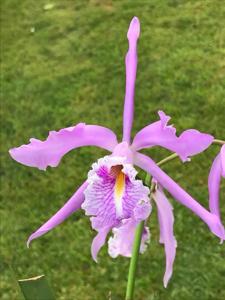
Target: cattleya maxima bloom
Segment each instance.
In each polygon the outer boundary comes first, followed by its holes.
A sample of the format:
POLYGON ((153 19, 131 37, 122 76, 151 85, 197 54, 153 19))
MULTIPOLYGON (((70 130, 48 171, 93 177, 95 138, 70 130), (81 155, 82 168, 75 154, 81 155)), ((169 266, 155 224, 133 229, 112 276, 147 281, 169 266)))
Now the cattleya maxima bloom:
POLYGON ((191 129, 184 131, 180 136, 176 136, 176 129, 171 125, 167 125, 170 118, 163 112, 159 110, 159 120, 145 127, 136 134, 131 142, 131 137, 134 109, 134 98, 137 62, 137 42, 140 32, 140 24, 138 18, 134 17, 130 24, 127 36, 129 43, 129 48, 125 59, 126 71, 126 83, 123 122, 123 137, 122 142, 118 142, 116 136, 110 129, 97 125, 87 125, 83 123, 56 131, 51 131, 45 141, 32 138, 28 144, 10 150, 11 157, 22 164, 44 170, 49 166, 56 167, 64 155, 71 150, 83 146, 96 146, 107 150, 111 153, 95 162, 88 174, 88 178, 62 208, 51 218, 28 238, 28 244, 34 239, 46 233, 58 225, 74 212, 80 208, 84 210, 86 215, 90 216, 92 228, 98 232, 92 243, 91 250, 93 259, 97 262, 97 255, 101 247, 105 244, 108 234, 112 232, 111 236, 108 240, 108 253, 113 257, 120 255, 130 257, 134 238, 134 233, 137 226, 141 221, 145 221, 145 226, 142 236, 140 252, 145 251, 149 237, 149 230, 146 223, 151 211, 150 192, 149 188, 136 178, 137 172, 134 167, 136 165, 151 175, 157 183, 156 191, 153 195, 158 211, 161 232, 159 240, 165 244, 166 262, 166 270, 164 278, 164 285, 166 286, 171 276, 176 247, 176 241, 173 234, 173 216, 172 207, 163 193, 163 189, 167 190, 175 199, 190 209, 206 223, 211 231, 223 241, 225 237, 224 229, 217 212, 213 210, 210 212, 203 207, 174 181, 150 158, 139 152, 142 148, 150 148, 154 146, 160 146, 178 154, 183 163, 191 158, 190 157, 203 151, 210 146, 213 141, 213 136, 191 129))

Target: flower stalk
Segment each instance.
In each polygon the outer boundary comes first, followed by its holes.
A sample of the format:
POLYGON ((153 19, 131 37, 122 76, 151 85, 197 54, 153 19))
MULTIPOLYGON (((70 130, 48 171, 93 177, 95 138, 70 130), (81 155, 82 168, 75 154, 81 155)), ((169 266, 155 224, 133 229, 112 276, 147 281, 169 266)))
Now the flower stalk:
POLYGON ((145 221, 141 221, 137 226, 136 230, 135 235, 132 252, 132 256, 130 260, 130 263, 128 277, 126 293, 126 300, 131 300, 133 299, 135 283, 135 279, 138 261, 140 245, 141 245, 142 233, 143 233, 145 221))
POLYGON ((213 144, 222 145, 224 145, 225 143, 225 141, 223 140, 218 139, 214 139, 213 142, 213 144))
MULTIPOLYGON (((130 264, 129 268, 127 286, 126 292, 126 296, 125 300, 133 300, 134 291, 135 285, 135 280, 138 261, 140 250, 141 241, 143 232, 145 225, 145 221, 141 221, 137 226, 135 233, 134 241, 132 251, 132 255, 130 260, 130 264)), ((151 176, 147 173, 144 181, 146 186, 150 186, 151 182, 151 176)))

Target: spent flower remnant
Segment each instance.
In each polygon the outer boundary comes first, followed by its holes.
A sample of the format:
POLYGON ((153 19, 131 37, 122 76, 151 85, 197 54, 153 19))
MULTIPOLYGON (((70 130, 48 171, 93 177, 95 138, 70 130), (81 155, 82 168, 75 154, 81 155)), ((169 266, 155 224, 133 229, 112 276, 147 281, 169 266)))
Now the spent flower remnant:
MULTIPOLYGON (((49 166, 56 167, 64 155, 71 150, 83 146, 96 146, 108 150, 110 153, 93 164, 86 180, 62 208, 52 217, 28 238, 28 245, 34 239, 43 235, 58 225, 81 207, 90 218, 92 227, 97 233, 92 243, 91 250, 93 259, 97 262, 97 255, 100 249, 105 243, 110 230, 112 234, 108 241, 108 252, 113 257, 120 255, 130 257, 133 243, 135 230, 140 222, 144 221, 145 225, 142 236, 140 253, 146 249, 149 238, 149 231, 146 221, 151 212, 150 191, 148 187, 144 185, 142 181, 136 178, 137 172, 133 166, 140 167, 152 176, 157 184, 152 196, 156 203, 158 211, 160 230, 160 241, 165 244, 166 264, 166 270, 164 278, 164 285, 166 286, 171 275, 176 248, 176 241, 173 234, 173 214, 172 207, 163 193, 163 189, 167 190, 175 199, 190 209, 206 223, 213 234, 224 241, 225 237, 224 228, 221 223, 213 188, 217 190, 218 182, 210 179, 210 190, 212 201, 211 213, 202 206, 172 179, 150 158, 140 153, 139 150, 156 146, 160 146, 176 153, 184 163, 192 157, 208 148, 213 141, 213 136, 191 129, 184 131, 180 136, 176 136, 176 129, 171 125, 167 125, 170 118, 163 111, 158 112, 159 120, 145 127, 137 133, 131 142, 131 133, 134 111, 134 99, 137 62, 137 43, 140 33, 140 24, 138 18, 134 17, 130 24, 127 36, 129 43, 129 48, 125 59, 126 71, 126 82, 123 121, 123 141, 118 143, 116 135, 109 129, 98 125, 87 125, 83 123, 56 131, 51 131, 46 140, 30 139, 30 143, 10 150, 11 157, 22 164, 44 170, 49 166)), ((218 173, 217 157, 212 173, 218 173)))

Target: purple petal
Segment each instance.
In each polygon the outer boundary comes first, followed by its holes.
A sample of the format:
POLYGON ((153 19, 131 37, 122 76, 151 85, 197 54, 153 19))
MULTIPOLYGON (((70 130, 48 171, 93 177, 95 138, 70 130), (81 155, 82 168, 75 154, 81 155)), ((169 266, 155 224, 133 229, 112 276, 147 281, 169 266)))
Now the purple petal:
POLYGON ((160 121, 155 122, 145 127, 136 134, 133 141, 132 148, 138 150, 144 148, 148 148, 154 146, 160 146, 168 149, 172 151, 177 153, 180 157, 182 161, 186 161, 189 157, 197 154, 203 151, 209 147, 213 140, 213 136, 206 134, 200 132, 194 129, 190 129, 185 131, 178 137, 176 135, 176 129, 171 125, 166 125, 171 118, 163 113, 165 112, 159 111, 160 121))
POLYGON ((29 245, 32 240, 37 238, 43 235, 54 228, 61 223, 73 213, 80 208, 82 203, 84 200, 84 191, 87 187, 88 184, 86 180, 74 194, 58 212, 54 215, 36 231, 30 236, 27 242, 27 246, 29 247, 29 245))
POLYGON ((143 220, 146 220, 149 216, 151 212, 152 207, 151 206, 150 202, 146 200, 139 200, 134 209, 134 219, 139 222, 143 220))
POLYGON ((174 224, 173 208, 163 192, 162 188, 159 186, 156 190, 156 192, 152 194, 157 206, 160 229, 160 243, 162 243, 165 245, 166 265, 166 270, 165 272, 163 282, 164 280, 164 287, 167 287, 168 282, 170 279, 172 275, 173 269, 173 264, 175 259, 177 243, 173 233, 173 222, 174 224))
POLYGON ((103 245, 105 244, 105 242, 107 235, 111 228, 106 228, 108 227, 101 229, 95 237, 92 242, 91 251, 92 257, 97 263, 97 257, 98 253, 103 245))
POLYGON ((130 136, 132 127, 134 110, 134 101, 135 85, 137 65, 137 41, 139 37, 140 31, 140 24, 138 18, 134 17, 131 22, 129 28, 127 36, 129 43, 129 49, 127 53, 125 61, 126 67, 126 88, 124 105, 123 124, 123 141, 130 142, 130 136))
POLYGON ((221 167, 221 157, 220 153, 219 153, 213 162, 209 175, 208 180, 209 200, 209 205, 210 211, 220 217, 219 204, 219 192, 221 177, 222 168, 221 167))
POLYGON ((159 182, 162 187, 166 189, 170 194, 182 204, 190 209, 204 221, 209 227, 212 232, 221 239, 224 240, 225 238, 225 232, 224 228, 219 219, 217 215, 213 214, 208 211, 203 207, 193 198, 174 181, 162 170, 160 169, 152 159, 140 153, 136 153, 135 160, 135 164, 147 172, 159 182))
POLYGON ((221 163, 222 171, 222 175, 225 179, 225 143, 222 147, 220 152, 221 156, 221 163))
MULTIPOLYGON (((131 257, 132 253, 132 249, 134 240, 135 232, 138 222, 131 218, 130 219, 126 219, 122 220, 122 223, 120 227, 113 228, 113 237, 110 237, 109 241, 108 242, 108 251, 110 256, 114 258, 118 256, 119 255, 127 257, 131 257)), ((150 237, 149 230, 146 226, 143 232, 140 249, 140 253, 143 253, 146 249, 146 247, 150 237)))
POLYGON ((208 179, 209 200, 209 207, 211 212, 215 214, 220 218, 219 199, 219 193, 221 178, 221 176, 225 177, 224 167, 225 161, 225 144, 221 149, 220 153, 218 154, 214 160, 211 168, 210 171, 208 179))
POLYGON ((85 146, 96 146, 112 151, 117 144, 117 140, 115 135, 112 131, 107 128, 95 125, 85 125, 84 123, 80 123, 73 127, 62 129, 58 131, 50 131, 48 138, 44 141, 32 138, 29 144, 20 146, 20 147, 11 149, 9 152, 12 158, 18 162, 25 165, 38 168, 42 170, 45 170, 47 166, 56 167, 59 163, 62 157, 71 150, 78 147, 85 146))

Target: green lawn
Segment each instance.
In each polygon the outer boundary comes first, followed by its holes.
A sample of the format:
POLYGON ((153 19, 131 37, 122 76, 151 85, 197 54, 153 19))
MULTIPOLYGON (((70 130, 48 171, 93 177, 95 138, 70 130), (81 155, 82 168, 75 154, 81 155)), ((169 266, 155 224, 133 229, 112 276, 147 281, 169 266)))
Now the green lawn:
MULTIPOLYGON (((80 211, 50 233, 34 242, 29 250, 25 247, 27 237, 62 206, 84 179, 92 163, 106 152, 92 148, 78 149, 65 156, 58 168, 49 169, 45 172, 23 166, 10 159, 7 149, 28 142, 29 137, 45 138, 50 130, 70 126, 79 122, 94 123, 110 127, 121 137, 124 90, 124 56, 127 50, 126 31, 131 18, 136 15, 140 18, 142 33, 138 46, 139 58, 136 92, 136 104, 134 133, 145 125, 157 119, 157 110, 161 109, 173 117, 172 121, 176 126, 179 133, 186 128, 194 128, 211 133, 224 140, 225 92, 225 4, 222 0, 185 1, 181 0, 106 1, 94 0, 54 1, 34 0, 2 0, 1 37, 2 104, 1 108, 2 130, 2 155, 1 258, 1 276, 2 300, 23 300, 15 280, 45 273, 59 300, 99 300, 106 299, 119 300, 124 298, 129 259, 123 258, 113 259, 107 255, 106 247, 101 251, 99 265, 93 262, 90 255, 90 244, 95 233, 91 230, 88 218, 80 211), (51 9, 44 9, 49 2, 54 4, 51 9)), ((171 199, 175 208, 175 232, 178 245, 173 277, 167 289, 163 288, 162 280, 165 263, 163 247, 157 242, 159 234, 155 206, 150 220, 151 242, 147 252, 140 257, 136 286, 136 300, 221 300, 225 299, 225 248, 209 231, 205 224, 180 204, 171 199)), ((220 147, 214 146, 202 154, 193 158, 191 163, 181 164, 178 160, 163 167, 167 172, 203 204, 207 207, 207 177, 211 163, 220 147)), ((156 160, 165 157, 168 152, 157 148, 147 152, 156 160)), ((221 200, 222 217, 225 223, 225 198, 223 193, 221 200)))

